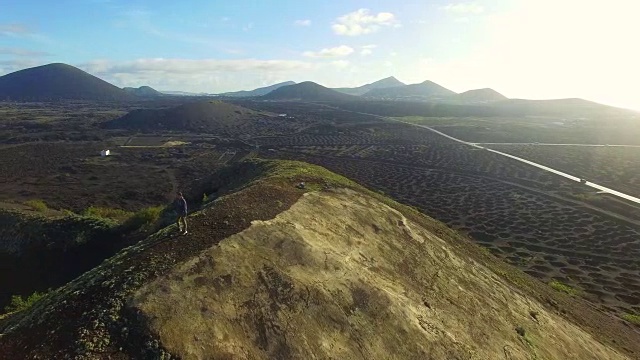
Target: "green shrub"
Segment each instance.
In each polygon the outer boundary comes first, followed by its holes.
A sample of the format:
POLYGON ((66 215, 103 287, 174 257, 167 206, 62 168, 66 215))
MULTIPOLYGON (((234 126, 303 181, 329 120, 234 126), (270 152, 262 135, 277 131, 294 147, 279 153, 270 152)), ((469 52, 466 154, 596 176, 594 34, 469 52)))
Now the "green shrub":
POLYGON ((572 296, 578 295, 579 294, 579 290, 572 287, 559 281, 554 280, 549 283, 550 286, 554 289, 558 291, 566 293, 572 296))
POLYGON ((37 199, 33 199, 25 202, 23 203, 28 206, 29 206, 35 210, 41 212, 48 210, 48 208, 46 204, 43 200, 37 199))
POLYGON ((92 206, 83 211, 83 216, 88 216, 109 219, 115 220, 119 222, 123 222, 129 218, 133 215, 133 213, 120 209, 109 208, 103 207, 98 207, 92 206))
POLYGON ((148 228, 159 220, 163 212, 164 208, 161 206, 157 206, 153 207, 149 207, 138 211, 131 216, 124 222, 123 226, 126 231, 131 231, 143 228, 148 228))
POLYGON ((18 295, 13 295, 9 304, 4 308, 5 312, 12 312, 21 311, 29 308, 39 300, 47 294, 45 293, 41 293, 36 291, 27 297, 23 298, 22 296, 18 295))
POLYGON ((60 210, 64 215, 70 217, 68 216, 73 216, 78 215, 72 211, 68 209, 60 209, 60 210))
POLYGON ((630 314, 625 314, 621 317, 624 319, 636 325, 640 325, 640 315, 630 314))

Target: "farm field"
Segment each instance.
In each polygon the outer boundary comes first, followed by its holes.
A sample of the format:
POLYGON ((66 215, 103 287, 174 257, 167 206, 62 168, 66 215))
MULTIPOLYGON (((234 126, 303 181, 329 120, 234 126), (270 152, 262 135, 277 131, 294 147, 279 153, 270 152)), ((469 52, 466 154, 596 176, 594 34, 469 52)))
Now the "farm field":
POLYGON ((480 117, 448 118, 401 117, 399 120, 430 126, 449 135, 465 141, 477 143, 525 143, 578 144, 590 144, 603 145, 607 144, 640 145, 640 119, 615 119, 585 120, 557 118, 526 117, 522 118, 484 118, 480 117))
POLYGON ((607 146, 603 147, 549 146, 499 145, 488 145, 488 147, 536 162, 550 167, 559 169, 586 179, 637 197, 640 195, 640 148, 607 146))
POLYGON ((133 211, 142 207, 153 206, 170 202, 174 199, 176 191, 187 191, 218 167, 233 159, 242 157, 246 152, 241 149, 230 147, 186 147, 182 146, 158 148, 113 148, 109 157, 100 157, 100 149, 108 148, 108 144, 100 143, 63 143, 24 144, 0 149, 0 157, 7 160, 0 162, 0 201, 19 203, 34 199, 42 200, 50 207, 56 209, 65 209, 79 212, 91 206, 116 208, 133 211))

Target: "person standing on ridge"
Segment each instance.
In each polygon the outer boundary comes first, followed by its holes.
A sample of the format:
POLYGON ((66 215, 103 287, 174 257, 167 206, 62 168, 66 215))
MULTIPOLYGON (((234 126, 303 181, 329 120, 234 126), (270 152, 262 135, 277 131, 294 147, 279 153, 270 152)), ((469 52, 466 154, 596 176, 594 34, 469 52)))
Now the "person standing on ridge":
POLYGON ((187 204, 186 200, 181 192, 177 192, 177 197, 175 203, 175 209, 178 215, 177 222, 179 230, 183 235, 187 235, 187 224, 186 220, 188 208, 187 210, 187 204))

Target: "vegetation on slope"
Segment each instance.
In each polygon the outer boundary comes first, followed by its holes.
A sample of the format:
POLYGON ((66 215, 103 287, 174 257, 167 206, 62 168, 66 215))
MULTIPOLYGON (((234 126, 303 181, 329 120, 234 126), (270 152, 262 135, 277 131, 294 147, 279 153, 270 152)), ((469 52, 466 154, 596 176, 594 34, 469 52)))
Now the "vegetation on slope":
POLYGON ((24 204, 39 212, 45 212, 48 208, 47 204, 42 200, 40 199, 30 199, 32 200, 25 201, 25 203, 24 204))
POLYGON ((640 326, 640 315, 632 314, 625 314, 621 317, 624 319, 629 322, 634 324, 640 326))
POLYGON ((13 295, 9 304, 5 307, 4 311, 8 313, 26 310, 33 306, 39 300, 47 294, 36 291, 30 295, 23 297, 19 295, 13 295))
POLYGON ((559 281, 551 281, 549 284, 553 289, 567 294, 573 296, 575 296, 580 294, 579 290, 572 287, 559 281))
POLYGON ((26 213, 14 210, 0 210, 0 220, 5 226, 0 227, 0 261, 3 265, 0 269, 0 287, 3 291, 0 295, 0 310, 10 302, 18 301, 13 308, 22 308, 19 296, 28 296, 33 293, 60 286, 92 268, 124 247, 131 244, 162 227, 170 221, 163 206, 145 208, 135 212, 128 212, 118 209, 91 207, 81 215, 68 212, 64 215, 50 216, 46 213, 26 213))

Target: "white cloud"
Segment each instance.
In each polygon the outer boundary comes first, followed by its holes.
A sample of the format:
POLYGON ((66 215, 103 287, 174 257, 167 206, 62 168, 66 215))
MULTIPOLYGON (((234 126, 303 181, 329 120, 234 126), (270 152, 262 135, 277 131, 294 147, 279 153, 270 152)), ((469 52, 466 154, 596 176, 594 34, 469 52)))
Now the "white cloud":
POLYGON ((323 58, 342 57, 347 56, 354 52, 354 49, 350 47, 345 45, 340 46, 331 48, 325 48, 321 50, 316 52, 310 51, 305 51, 302 55, 306 57, 317 58, 323 58))
POLYGON ((356 36, 373 33, 377 31, 384 26, 394 26, 399 25, 394 14, 387 12, 381 12, 377 14, 371 14, 369 9, 360 9, 337 18, 332 26, 333 32, 339 35, 356 36))
POLYGON ((371 45, 365 45, 361 47, 361 49, 360 54, 363 56, 367 56, 372 54, 373 50, 373 49, 377 47, 377 45, 373 44, 369 44, 371 45))
POLYGON ((439 8, 449 13, 462 14, 479 14, 484 12, 484 7, 474 2, 464 3, 448 4, 439 8))
POLYGON ((18 59, 6 60, 0 60, 0 76, 26 68, 38 66, 43 64, 41 62, 35 59, 27 57, 22 57, 18 59))
POLYGON ((306 62, 290 60, 263 60, 251 59, 229 60, 207 59, 198 60, 186 59, 172 59, 157 58, 153 59, 140 59, 131 61, 117 62, 106 60, 97 60, 85 63, 79 66, 91 73, 106 75, 123 74, 188 74, 193 75, 204 74, 202 75, 218 72, 268 71, 272 72, 285 71, 300 69, 308 69, 314 66, 313 64, 306 62))
POLYGON ((299 26, 310 26, 312 22, 308 19, 303 19, 305 20, 296 20, 294 23, 294 25, 299 26))
POLYGON ((348 67, 350 64, 350 62, 346 60, 335 60, 337 61, 332 61, 331 64, 336 67, 342 69, 348 67))
POLYGON ((0 48, 0 55, 10 55, 22 57, 31 57, 48 56, 52 54, 50 54, 46 52, 40 51, 31 50, 22 48, 0 48))
POLYGON ((8 24, 0 24, 0 36, 19 36, 26 35, 32 33, 32 32, 26 25, 17 23, 10 23, 8 24))
MULTIPOLYGON (((180 90, 198 92, 223 92, 256 87, 264 82, 276 82, 289 80, 300 81, 310 74, 320 74, 330 72, 327 68, 335 68, 330 64, 291 60, 269 60, 247 59, 230 60, 210 59, 172 59, 159 58, 155 59, 140 59, 129 61, 96 60, 75 65, 86 71, 118 86, 135 86, 148 85, 161 90, 180 90)), ((5 68, 0 62, 0 69, 5 68)))
MULTIPOLYGON (((313 81, 329 87, 352 86, 370 78, 354 79, 345 75, 344 70, 354 68, 350 62, 345 60, 324 61, 316 60, 303 61, 283 60, 262 60, 252 59, 230 60, 208 59, 199 60, 183 59, 139 59, 130 61, 96 60, 80 64, 72 64, 119 87, 147 85, 159 90, 173 90, 214 93, 254 88, 290 80, 298 82, 313 81)), ((18 70, 32 64, 27 62, 5 64, 0 59, 0 73, 18 70)))

